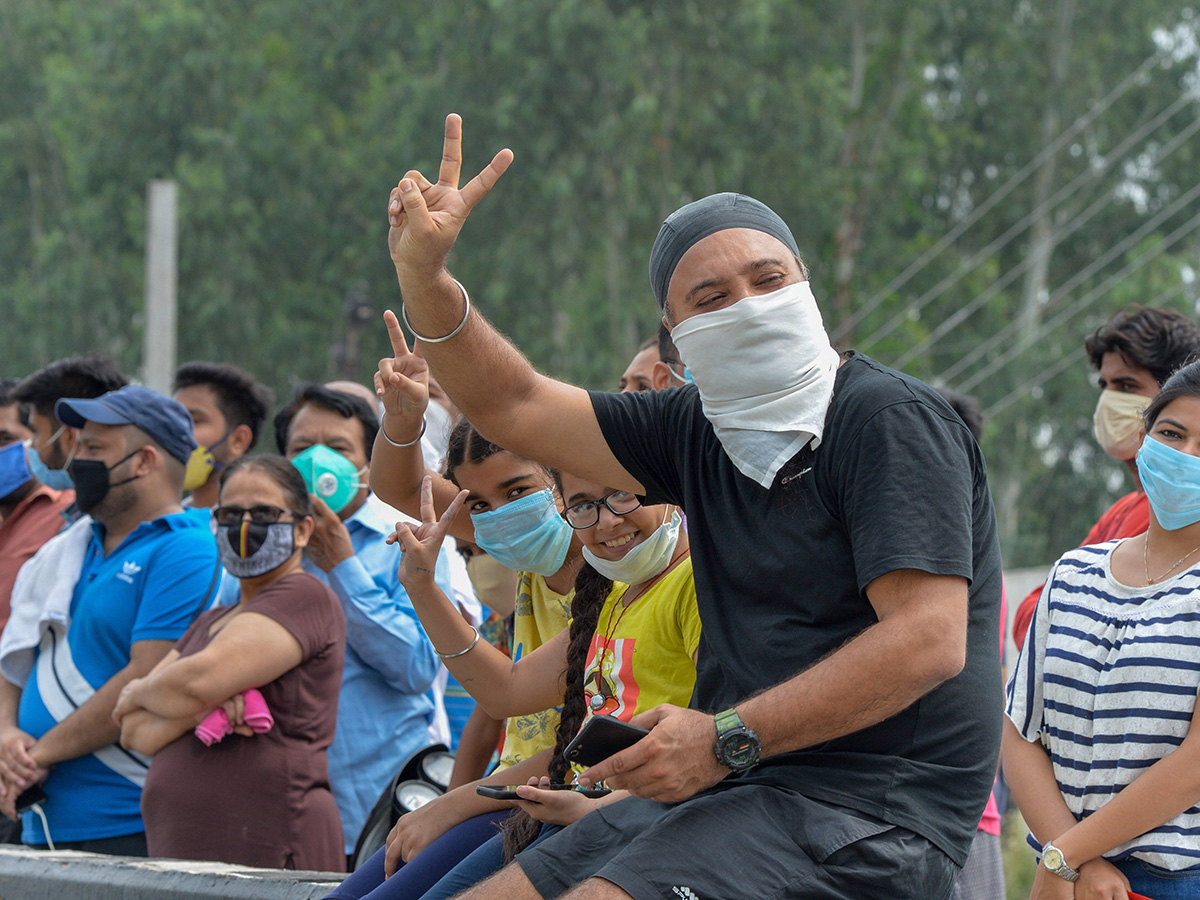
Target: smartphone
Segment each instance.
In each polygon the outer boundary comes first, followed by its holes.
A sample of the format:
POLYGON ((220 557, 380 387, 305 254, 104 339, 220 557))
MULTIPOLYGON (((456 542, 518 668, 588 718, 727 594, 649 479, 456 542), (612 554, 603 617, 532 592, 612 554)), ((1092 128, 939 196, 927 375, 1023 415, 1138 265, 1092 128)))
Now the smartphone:
MULTIPOLYGON (((494 785, 479 785, 475 788, 478 795, 493 799, 503 800, 522 799, 516 792, 517 785, 498 786, 494 785)), ((542 790, 554 790, 558 791, 569 790, 589 798, 600 798, 612 792, 608 789, 600 787, 582 788, 571 784, 555 783, 545 786, 532 786, 542 790)))
POLYGON ((628 723, 609 715, 594 715, 585 725, 564 750, 564 757, 568 762, 585 766, 595 765, 614 754, 631 746, 649 734, 648 730, 628 723))
POLYGON ((15 809, 18 814, 26 812, 33 806, 37 804, 43 804, 49 799, 40 785, 32 785, 19 794, 15 801, 15 809))

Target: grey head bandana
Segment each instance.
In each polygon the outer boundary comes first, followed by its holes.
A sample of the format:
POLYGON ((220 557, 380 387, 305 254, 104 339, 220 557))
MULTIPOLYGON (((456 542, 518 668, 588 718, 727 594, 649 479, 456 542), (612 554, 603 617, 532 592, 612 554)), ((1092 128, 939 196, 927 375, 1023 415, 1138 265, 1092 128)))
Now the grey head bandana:
POLYGON ((779 216, 763 203, 747 195, 727 192, 712 195, 685 205, 670 215, 664 222, 652 248, 649 267, 651 286, 660 309, 665 309, 667 290, 675 268, 687 250, 704 238, 720 231, 736 228, 745 228, 759 231, 781 240, 799 259, 798 246, 789 228, 779 216))

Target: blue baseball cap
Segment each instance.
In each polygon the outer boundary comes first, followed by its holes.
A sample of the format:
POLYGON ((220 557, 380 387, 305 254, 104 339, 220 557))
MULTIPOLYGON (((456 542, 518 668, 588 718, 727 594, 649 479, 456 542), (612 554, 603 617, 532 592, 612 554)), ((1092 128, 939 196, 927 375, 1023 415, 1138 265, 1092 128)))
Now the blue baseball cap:
POLYGON ((185 464, 197 445, 193 435, 194 423, 186 409, 179 403, 149 388, 138 385, 129 385, 92 399, 59 399, 55 407, 55 413, 60 422, 71 427, 80 428, 89 421, 104 425, 132 425, 143 431, 173 457, 185 464))

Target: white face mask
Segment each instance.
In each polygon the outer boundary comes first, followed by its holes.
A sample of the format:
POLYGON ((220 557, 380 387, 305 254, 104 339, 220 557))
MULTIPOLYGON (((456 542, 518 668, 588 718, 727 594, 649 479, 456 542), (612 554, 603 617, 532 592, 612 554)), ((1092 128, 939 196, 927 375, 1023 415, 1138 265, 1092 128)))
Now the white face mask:
POLYGON ((680 514, 676 511, 647 538, 627 552, 620 560, 610 560, 599 558, 586 546, 581 550, 585 560, 601 574, 613 581, 634 585, 648 581, 663 572, 670 564, 678 538, 681 521, 680 514))
POLYGON ((798 282, 768 294, 746 297, 728 307, 692 316, 673 328, 672 336, 681 357, 698 388, 706 416, 729 457, 743 474, 769 489, 778 470, 806 444, 819 445, 840 357, 830 343, 808 281, 798 282))
POLYGON ((1122 461, 1133 459, 1137 454, 1140 445, 1139 432, 1143 424, 1143 414, 1151 402, 1151 398, 1136 394, 1110 390, 1101 390, 1093 419, 1094 436, 1099 444, 1110 456, 1122 461))

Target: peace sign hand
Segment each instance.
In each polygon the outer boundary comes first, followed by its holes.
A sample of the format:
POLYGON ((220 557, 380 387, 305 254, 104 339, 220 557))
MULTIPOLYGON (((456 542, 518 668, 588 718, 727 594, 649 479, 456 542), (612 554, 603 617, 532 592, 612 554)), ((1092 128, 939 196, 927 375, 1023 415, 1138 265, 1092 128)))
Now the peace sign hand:
POLYGON ((389 203, 389 249, 403 288, 407 276, 416 279, 429 278, 444 268, 445 261, 468 215, 507 169, 513 158, 512 150, 502 149, 485 168, 461 190, 458 186, 461 173, 462 119, 454 113, 447 116, 443 152, 438 181, 433 184, 417 170, 410 170, 391 192, 389 203))
POLYGON ((421 490, 421 524, 414 530, 405 522, 397 522, 395 533, 387 538, 387 543, 399 543, 403 552, 397 573, 399 580, 406 589, 426 585, 432 582, 441 545, 468 494, 466 490, 460 491, 440 518, 436 518, 432 497, 432 478, 427 475, 423 478, 421 490))
POLYGON ((384 407, 385 427, 393 440, 406 441, 419 433, 421 420, 429 403, 429 366, 417 348, 409 350, 404 333, 395 314, 390 310, 386 310, 384 316, 395 357, 380 359, 374 379, 374 388, 384 407))

